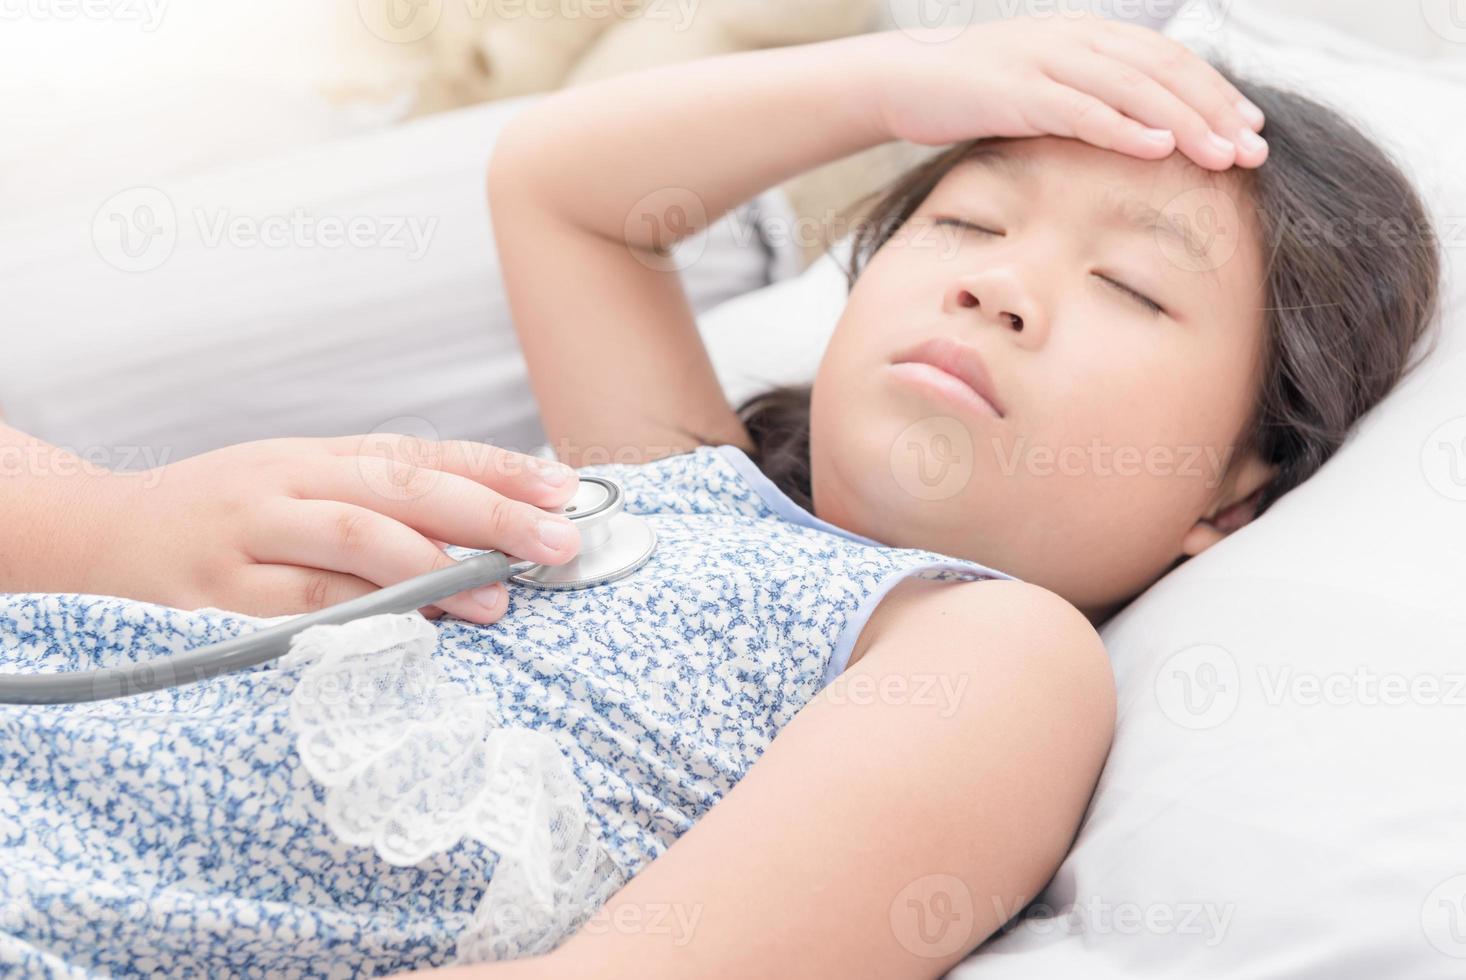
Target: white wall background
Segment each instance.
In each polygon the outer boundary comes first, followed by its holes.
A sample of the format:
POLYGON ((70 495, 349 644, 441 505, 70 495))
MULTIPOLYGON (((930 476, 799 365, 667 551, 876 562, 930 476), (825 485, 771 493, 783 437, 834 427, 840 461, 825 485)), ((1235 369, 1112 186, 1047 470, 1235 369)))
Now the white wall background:
POLYGON ((0 0, 0 195, 0 220, 88 195, 105 197, 116 189, 307 144, 377 125, 388 115, 334 107, 322 94, 354 56, 340 18, 354 12, 353 0, 0 0))
MULTIPOLYGON (((376 78, 406 76, 417 52, 363 38, 356 0, 0 0, 0 222, 68 201, 106 197, 120 187, 158 180, 378 126, 405 115, 405 101, 339 106, 323 96, 345 78, 359 78, 366 58, 376 78)), ((1340 29, 1428 57, 1466 58, 1466 0, 1276 0, 1275 7, 1325 18, 1340 29)), ((882 0, 885 27, 965 23, 1018 14, 1043 16, 1083 8, 1159 25, 1181 0, 882 0)), ((1230 0, 1212 0, 1224 12, 1230 0)))

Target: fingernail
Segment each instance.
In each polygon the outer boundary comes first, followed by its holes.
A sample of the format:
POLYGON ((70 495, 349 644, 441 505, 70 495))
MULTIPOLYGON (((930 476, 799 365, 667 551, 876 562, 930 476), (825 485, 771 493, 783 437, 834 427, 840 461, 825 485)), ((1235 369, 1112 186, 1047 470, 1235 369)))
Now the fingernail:
POLYGON ((1172 137, 1171 131, 1167 129, 1157 129, 1147 128, 1142 131, 1143 137, 1148 141, 1160 144, 1169 143, 1172 137))
POLYGON ((537 458, 530 463, 542 481, 552 486, 560 486, 568 482, 575 474, 573 469, 559 462, 537 458))
POLYGON ((547 520, 539 521, 538 530, 538 536, 540 540, 546 547, 558 551, 568 547, 577 538, 577 533, 568 521, 547 520))
POLYGON ((472 590, 468 595, 480 606, 491 612, 498 612, 500 607, 507 599, 507 591, 503 583, 497 583, 472 590))
POLYGON ((1251 124, 1256 127, 1261 127, 1265 121, 1264 115, 1260 109, 1252 103, 1244 98, 1240 100, 1236 103, 1236 107, 1239 113, 1251 124))
POLYGON ((1244 149, 1252 152, 1256 152, 1266 148, 1266 144, 1265 140, 1252 131, 1247 129, 1241 129, 1238 134, 1237 141, 1244 149))
POLYGON ((1208 141, 1221 152, 1232 152, 1234 148, 1233 144, 1229 141, 1215 132, 1209 131, 1208 136, 1208 141))

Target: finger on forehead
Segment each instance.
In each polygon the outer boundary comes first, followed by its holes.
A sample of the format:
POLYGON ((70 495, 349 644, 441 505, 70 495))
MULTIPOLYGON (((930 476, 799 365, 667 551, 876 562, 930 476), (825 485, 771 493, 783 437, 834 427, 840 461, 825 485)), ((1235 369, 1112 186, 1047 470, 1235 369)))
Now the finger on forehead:
POLYGON ((1196 66, 1196 73, 1187 72, 1188 78, 1182 80, 1180 95, 1192 98, 1196 107, 1213 118, 1228 110, 1235 110, 1238 103, 1248 101, 1243 93, 1203 55, 1179 41, 1144 26, 1120 22, 1109 22, 1109 30, 1098 37, 1093 47, 1102 53, 1115 54, 1125 53, 1158 72, 1158 77, 1169 85, 1178 78, 1170 66, 1196 66))
POLYGON ((576 484, 572 470, 563 464, 481 442, 465 440, 430 440, 415 436, 392 433, 372 433, 364 436, 350 436, 327 440, 329 448, 338 455, 380 457, 411 466, 463 477, 505 495, 540 507, 553 508, 564 504, 573 495, 576 484), (558 470, 568 471, 570 477, 558 485, 548 484, 544 475, 558 470))

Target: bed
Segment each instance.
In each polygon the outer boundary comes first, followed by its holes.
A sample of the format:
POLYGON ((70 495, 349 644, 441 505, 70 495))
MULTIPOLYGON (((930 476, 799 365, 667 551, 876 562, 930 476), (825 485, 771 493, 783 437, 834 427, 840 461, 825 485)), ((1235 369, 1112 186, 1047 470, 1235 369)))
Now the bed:
MULTIPOLYGON (((1460 112, 1466 101, 1466 23, 1448 2, 1394 5, 1235 2, 1182 4, 1167 28, 1174 36, 1312 92, 1358 118, 1416 175, 1441 232, 1447 275, 1436 348, 1420 370, 1364 421, 1334 461, 1254 523, 1152 588, 1104 629, 1120 692, 1115 745, 1072 851, 1034 906, 950 974, 959 980, 1061 977, 1437 977, 1466 975, 1466 783, 1456 773, 1466 748, 1466 308, 1466 171, 1460 112)), ((283 150, 0 216, 0 305, 7 313, 7 355, 0 363, 0 402, 12 423, 52 441, 101 453, 113 466, 153 465, 247 438, 392 430, 534 448, 543 440, 494 272, 493 241, 482 211, 482 173, 497 125, 533 104, 533 96, 283 150), (208 241, 194 215, 279 216, 299 208, 320 215, 416 218, 433 229, 426 249, 242 246, 208 241), (113 234, 160 201, 175 217, 167 255, 121 252, 113 234)), ((769 230, 789 223, 788 205, 771 192, 709 230, 685 282, 729 398, 810 375, 843 301, 842 246, 807 269, 769 230)))

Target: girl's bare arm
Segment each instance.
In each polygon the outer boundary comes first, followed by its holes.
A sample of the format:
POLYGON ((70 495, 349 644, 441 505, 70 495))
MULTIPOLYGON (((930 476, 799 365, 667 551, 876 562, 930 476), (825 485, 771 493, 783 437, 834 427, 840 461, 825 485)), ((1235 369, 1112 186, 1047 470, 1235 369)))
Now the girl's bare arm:
POLYGON ((934 978, 942 975, 1036 896, 1068 850, 1109 749, 1114 717, 1114 690, 1107 656, 1090 624, 1063 599, 1025 582, 992 581, 966 584, 928 583, 927 591, 884 624, 863 657, 799 713, 730 793, 555 952, 538 959, 425 972, 432 978, 660 978, 829 977, 934 978))
POLYGON ((763 190, 809 168, 890 139, 877 118, 867 87, 872 50, 864 37, 839 41, 742 53, 652 69, 552 94, 508 123, 497 142, 488 179, 493 222, 511 309, 549 438, 559 457, 573 465, 606 461, 635 462, 686 451, 705 441, 752 448, 746 432, 722 394, 676 271, 660 252, 763 190))
POLYGON ((0 592, 79 591, 87 587, 85 570, 93 563, 86 555, 99 544, 92 497, 99 479, 109 473, 101 466, 0 422, 0 513, 4 513, 5 529, 0 535, 0 592))
POLYGON ((643 460, 687 450, 706 440, 751 448, 747 434, 722 395, 675 272, 659 253, 769 186, 830 160, 897 138, 932 146, 986 136, 1062 135, 1149 160, 1180 150, 1206 169, 1258 165, 1266 156, 1265 143, 1217 141, 1213 133, 1252 135, 1264 120, 1213 67, 1184 47, 1146 28, 1080 17, 978 24, 953 39, 944 33, 890 31, 651 69, 552 94, 511 121, 502 133, 490 166, 489 193, 508 297, 548 436, 561 458, 570 463, 643 460))

